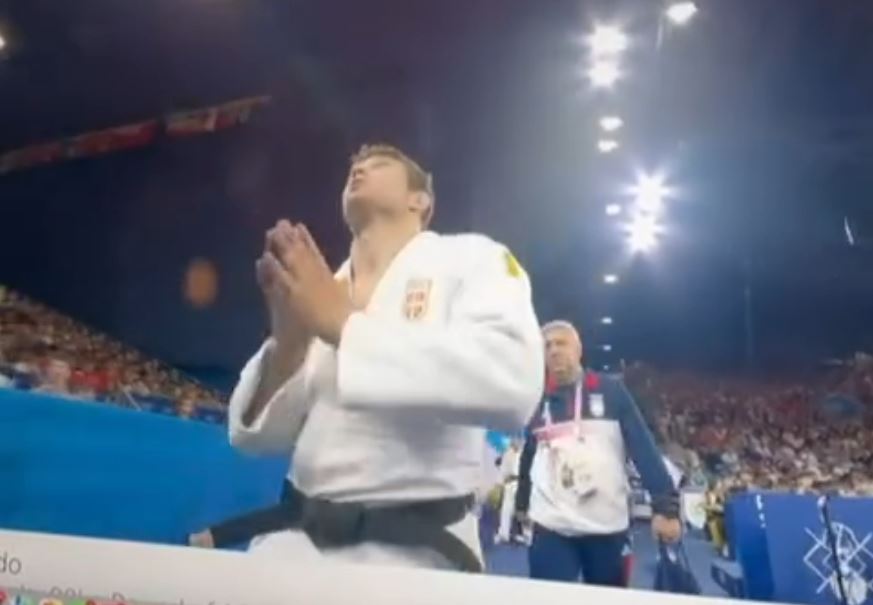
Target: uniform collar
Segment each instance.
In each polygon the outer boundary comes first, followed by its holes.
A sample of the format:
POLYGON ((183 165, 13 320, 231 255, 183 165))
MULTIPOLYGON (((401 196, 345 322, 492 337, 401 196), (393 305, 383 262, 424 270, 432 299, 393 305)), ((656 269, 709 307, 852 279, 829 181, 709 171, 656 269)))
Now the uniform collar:
POLYGON ((572 393, 580 383, 586 392, 594 392, 600 390, 601 382, 600 376, 596 373, 591 371, 587 371, 583 368, 579 379, 574 383, 567 385, 560 385, 555 387, 550 394, 556 396, 566 396, 572 393))
POLYGON ((563 397, 570 396, 575 390, 580 383, 584 386, 586 386, 586 379, 588 374, 583 367, 580 377, 574 382, 570 384, 560 385, 555 385, 555 386, 550 394, 558 397, 563 397))

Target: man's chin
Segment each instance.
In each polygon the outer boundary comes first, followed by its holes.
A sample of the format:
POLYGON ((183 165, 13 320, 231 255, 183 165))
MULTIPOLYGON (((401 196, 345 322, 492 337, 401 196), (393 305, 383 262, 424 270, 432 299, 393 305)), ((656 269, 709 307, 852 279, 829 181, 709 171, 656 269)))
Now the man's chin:
POLYGON ((371 205, 366 199, 354 197, 350 197, 345 200, 343 211, 346 223, 353 229, 366 225, 372 213, 371 209, 371 205))
POLYGON ((565 370, 550 370, 550 373, 556 382, 560 384, 564 384, 569 381, 570 377, 569 371, 565 370))

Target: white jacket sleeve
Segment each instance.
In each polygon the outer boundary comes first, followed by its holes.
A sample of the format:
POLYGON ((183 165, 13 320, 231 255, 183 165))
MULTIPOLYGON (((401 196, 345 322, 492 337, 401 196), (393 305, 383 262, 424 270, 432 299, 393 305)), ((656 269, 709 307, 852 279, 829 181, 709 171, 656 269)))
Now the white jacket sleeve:
POLYGON ((231 396, 229 404, 228 421, 230 442, 235 447, 253 453, 283 453, 290 452, 304 423, 312 404, 305 385, 306 363, 276 392, 256 419, 249 426, 244 425, 242 418, 252 402, 260 381, 268 341, 246 365, 241 373, 240 379, 231 396))
POLYGON ((372 316, 359 312, 349 317, 342 334, 339 349, 338 382, 340 402, 350 408, 419 411, 451 424, 482 426, 499 430, 516 431, 524 427, 537 406, 544 384, 544 356, 541 334, 532 304, 530 283, 526 275, 506 248, 482 236, 467 236, 451 243, 457 247, 446 251, 462 280, 450 303, 448 322, 428 323, 372 316))

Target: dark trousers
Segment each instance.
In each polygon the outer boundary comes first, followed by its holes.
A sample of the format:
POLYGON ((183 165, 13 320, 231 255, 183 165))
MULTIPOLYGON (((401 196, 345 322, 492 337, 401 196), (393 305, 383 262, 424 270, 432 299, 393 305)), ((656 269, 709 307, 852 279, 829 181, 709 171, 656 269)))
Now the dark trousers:
POLYGON ((623 551, 627 538, 627 532, 599 535, 590 535, 578 537, 567 537, 549 530, 539 525, 535 525, 532 544, 529 550, 530 577, 536 579, 572 582, 576 582, 583 578, 586 584, 621 587, 625 585, 624 578, 623 551))

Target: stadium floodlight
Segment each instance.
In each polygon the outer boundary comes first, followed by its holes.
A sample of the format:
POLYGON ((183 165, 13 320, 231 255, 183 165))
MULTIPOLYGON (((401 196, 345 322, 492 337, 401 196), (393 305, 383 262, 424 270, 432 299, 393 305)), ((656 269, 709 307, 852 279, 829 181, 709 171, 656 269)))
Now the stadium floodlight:
POLYGON ((612 317, 606 316, 601 319, 601 323, 604 325, 612 325, 613 321, 612 317))
POLYGON ((671 4, 666 11, 666 15, 671 22, 677 25, 685 25, 694 17, 698 10, 694 1, 679 1, 671 4))
POLYGON ((612 346, 609 344, 606 344, 602 345, 602 350, 605 352, 611 352, 612 350, 612 346))
POLYGON ((607 154, 612 152, 619 148, 619 144, 616 140, 612 139, 602 139, 598 141, 597 145, 599 153, 607 154))
POLYGON ((638 210, 645 213, 658 213, 661 209, 665 199, 670 193, 670 189, 665 185, 663 176, 658 174, 650 175, 641 174, 638 178, 637 183, 631 188, 638 210))
POLYGON ((609 284, 614 284, 618 283, 618 276, 614 274, 606 274, 603 278, 604 283, 609 284))
POLYGON ((608 216, 617 216, 622 212, 622 208, 620 204, 615 203, 607 204, 605 211, 608 216))
POLYGON ((637 253, 644 253, 648 252, 656 246, 660 229, 654 216, 643 214, 635 216, 629 227, 629 245, 632 252, 637 253))
POLYGON ((609 132, 613 132, 619 129, 623 126, 623 121, 620 117, 616 116, 603 116, 599 122, 600 126, 604 131, 609 132))
POLYGON ((588 69, 588 77, 592 86, 596 88, 612 88, 621 75, 617 63, 605 60, 598 60, 588 69))
POLYGON ((628 39, 626 35, 619 27, 604 25, 597 25, 592 33, 588 38, 588 42, 593 56, 615 55, 619 54, 628 48, 628 39))

